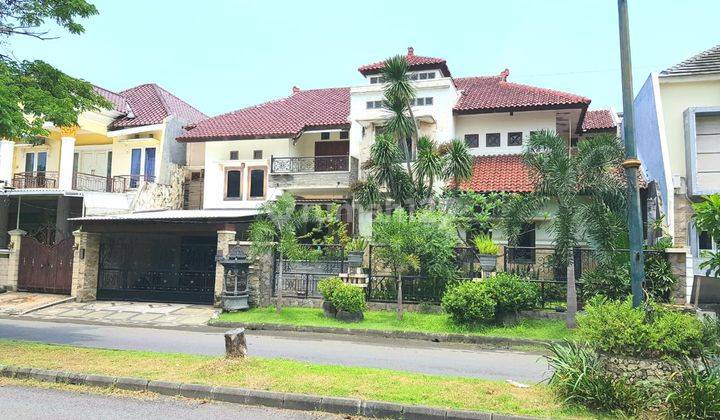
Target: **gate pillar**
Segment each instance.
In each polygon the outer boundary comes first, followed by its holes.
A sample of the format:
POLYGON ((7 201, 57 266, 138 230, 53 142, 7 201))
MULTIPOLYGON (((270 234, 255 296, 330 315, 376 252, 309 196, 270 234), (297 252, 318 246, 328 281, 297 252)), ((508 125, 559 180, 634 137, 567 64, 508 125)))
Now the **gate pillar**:
POLYGON ((21 239, 28 233, 19 229, 15 229, 8 232, 10 238, 10 242, 8 245, 9 253, 8 260, 6 281, 4 285, 6 290, 10 290, 12 291, 17 290, 19 271, 20 259, 21 239))
POLYGON ((100 243, 101 234, 85 232, 79 230, 72 233, 75 238, 72 279, 71 294, 78 302, 91 301, 96 300, 97 295, 100 243))
MULTIPOLYGON (((232 230, 219 230, 217 233, 217 252, 216 256, 227 256, 229 252, 231 242, 235 241, 236 231, 232 230)), ((219 304, 223 290, 224 278, 224 267, 217 261, 216 266, 214 293, 214 300, 216 304, 219 304)))

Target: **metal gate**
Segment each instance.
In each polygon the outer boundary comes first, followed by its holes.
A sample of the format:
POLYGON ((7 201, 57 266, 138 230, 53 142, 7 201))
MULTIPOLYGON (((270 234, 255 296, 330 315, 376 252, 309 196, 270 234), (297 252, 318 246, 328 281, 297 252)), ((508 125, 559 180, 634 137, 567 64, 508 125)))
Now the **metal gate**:
POLYGON ((42 243, 34 238, 26 236, 21 239, 20 258, 18 277, 18 290, 22 291, 65 294, 70 294, 72 279, 73 253, 74 238, 70 237, 51 245, 42 243))
POLYGON ((217 241, 215 237, 200 237, 169 235, 141 234, 130 235, 116 234, 110 235, 104 234, 101 242, 98 278, 98 299, 213 304, 215 269, 215 260, 217 241))

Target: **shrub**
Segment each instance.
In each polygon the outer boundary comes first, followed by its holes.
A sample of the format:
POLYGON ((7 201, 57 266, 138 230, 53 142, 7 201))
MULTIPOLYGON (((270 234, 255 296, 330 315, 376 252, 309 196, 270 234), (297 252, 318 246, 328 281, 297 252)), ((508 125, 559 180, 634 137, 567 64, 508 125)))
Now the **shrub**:
POLYGON ((338 287, 343 285, 344 283, 340 278, 336 277, 331 277, 322 280, 318 282, 317 287, 323 297, 325 301, 332 303, 332 296, 334 292, 338 287))
MULTIPOLYGON (((581 293, 584 300, 588 300, 595 296, 603 296, 609 299, 620 300, 631 294, 631 286, 630 269, 628 263, 619 263, 615 261, 602 264, 594 269, 583 274, 581 293)), ((671 292, 677 281, 673 274, 671 265, 663 254, 653 253, 647 253, 645 264, 645 281, 643 287, 652 299, 662 302, 669 302, 671 292)))
POLYGON ((442 306, 445 312, 447 312, 455 323, 464 324, 472 324, 485 322, 491 320, 494 316, 496 304, 484 283, 466 281, 446 290, 442 298, 442 306))
POLYGON ((669 393, 666 399, 666 405, 669 418, 710 419, 720 418, 720 366, 712 366, 704 360, 700 367, 691 362, 685 362, 681 372, 668 382, 669 393))
POLYGON ((546 357, 553 372, 549 382, 554 391, 567 402, 582 405, 591 409, 609 412, 619 412, 626 415, 631 415, 641 411, 650 404, 651 396, 649 389, 643 386, 633 386, 623 379, 619 379, 609 375, 595 352, 591 349, 572 342, 567 342, 563 344, 552 343, 548 347, 552 355, 546 357))
POLYGON ((703 325, 696 317, 669 309, 651 302, 645 307, 633 308, 630 299, 622 301, 614 301, 596 297, 591 300, 586 307, 585 314, 578 317, 578 335, 600 351, 618 355, 641 357, 651 357, 674 358, 697 355, 701 353, 703 346, 703 325))
POLYGON ((476 248, 480 254, 497 255, 499 251, 499 247, 492 240, 490 235, 480 234, 475 237, 473 241, 476 248))
POLYGON ((720 355, 720 318, 716 317, 712 317, 705 315, 702 320, 703 326, 703 337, 704 345, 707 355, 713 356, 720 355))
POLYGON ((335 287, 331 295, 330 300, 331 303, 336 309, 352 313, 363 312, 366 308, 365 296, 364 291, 360 288, 349 284, 341 283, 335 287))
POLYGON ((534 308, 538 305, 540 298, 540 292, 537 285, 527 281, 516 275, 505 273, 499 273, 495 276, 491 277, 485 281, 486 288, 496 303, 495 313, 498 315, 513 313, 534 308))

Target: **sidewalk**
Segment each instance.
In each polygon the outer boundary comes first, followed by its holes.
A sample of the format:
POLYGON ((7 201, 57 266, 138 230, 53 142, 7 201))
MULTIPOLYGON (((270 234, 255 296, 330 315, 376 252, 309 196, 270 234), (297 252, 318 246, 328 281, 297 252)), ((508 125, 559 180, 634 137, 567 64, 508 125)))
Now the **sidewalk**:
POLYGON ((0 293, 0 315, 12 316, 19 315, 52 305, 64 301, 70 300, 72 297, 65 295, 16 292, 0 293))

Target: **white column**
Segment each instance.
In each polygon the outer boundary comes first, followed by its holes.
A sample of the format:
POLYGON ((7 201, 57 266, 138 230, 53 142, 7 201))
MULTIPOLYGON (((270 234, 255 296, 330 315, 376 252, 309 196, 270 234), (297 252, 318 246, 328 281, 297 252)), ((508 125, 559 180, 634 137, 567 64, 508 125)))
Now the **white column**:
POLYGON ((61 130, 61 141, 58 188, 62 190, 71 190, 73 182, 73 169, 74 157, 75 135, 78 127, 63 127, 61 130))
POLYGON ((8 140, 0 140, 0 181, 4 181, 5 183, 9 185, 13 176, 13 164, 14 148, 15 142, 8 140))

